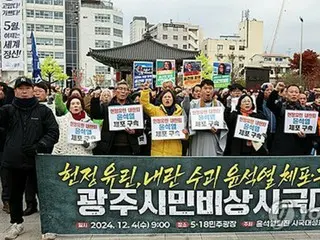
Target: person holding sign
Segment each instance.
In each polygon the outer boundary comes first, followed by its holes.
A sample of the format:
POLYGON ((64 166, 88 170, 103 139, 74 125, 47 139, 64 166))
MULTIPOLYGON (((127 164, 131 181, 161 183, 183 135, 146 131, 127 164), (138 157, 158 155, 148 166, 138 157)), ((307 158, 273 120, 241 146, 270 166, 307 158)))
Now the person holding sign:
MULTIPOLYGON (((190 136, 192 136, 188 154, 191 156, 222 156, 226 146, 227 136, 228 130, 224 122, 225 128, 223 129, 216 129, 215 127, 211 127, 207 130, 196 130, 192 129, 192 125, 191 120, 192 116, 190 114, 189 119, 189 128, 190 136)), ((223 104, 214 98, 214 82, 208 79, 204 79, 200 84, 201 88, 201 95, 200 99, 195 99, 190 102, 190 111, 193 109, 197 109, 215 107, 223 107, 223 112, 224 110, 223 104)))
MULTIPOLYGON (((161 104, 160 106, 156 106, 150 103, 150 83, 146 82, 143 86, 143 90, 141 93, 140 103, 142 104, 144 111, 147 115, 151 117, 168 116, 183 116, 183 110, 175 101, 175 97, 172 91, 168 90, 164 90, 160 96, 160 100, 161 104)), ((182 147, 181 140, 176 139, 174 140, 162 140, 152 141, 151 146, 151 156, 182 156, 182 147)), ((188 133, 186 129, 182 133, 187 134, 188 133)))
MULTIPOLYGON (((235 156, 252 156, 250 155, 258 156, 267 155, 267 150, 263 143, 251 140, 247 140, 240 138, 234 137, 237 124, 239 124, 238 115, 255 118, 265 120, 265 116, 261 113, 257 113, 253 112, 255 107, 252 97, 248 95, 242 95, 239 99, 237 106, 235 111, 230 112, 230 108, 225 111, 225 119, 227 123, 229 130, 226 150, 224 155, 235 156)), ((255 138, 253 137, 258 136, 263 137, 263 135, 258 130, 262 128, 248 123, 244 125, 244 129, 240 129, 240 133, 245 136, 255 138)))
MULTIPOLYGON (((53 154, 58 155, 92 155, 92 149, 96 147, 96 143, 90 143, 84 139, 80 139, 79 144, 73 144, 68 142, 69 137, 69 129, 68 129, 70 121, 74 121, 87 122, 92 123, 91 119, 88 116, 84 110, 84 103, 82 98, 78 96, 72 96, 67 100, 66 106, 69 112, 61 117, 57 117, 57 122, 58 120, 60 134, 59 141, 54 147, 53 154)), ((83 137, 81 136, 75 136, 78 137, 83 137)))
POLYGON ((309 155, 311 151, 312 147, 312 134, 306 135, 302 129, 296 133, 288 133, 284 132, 285 126, 285 114, 286 110, 304 110, 299 102, 299 98, 300 90, 298 86, 294 84, 287 86, 287 91, 285 97, 286 101, 282 98, 279 97, 279 93, 283 92, 286 87, 283 82, 278 82, 275 88, 271 93, 267 103, 268 108, 275 114, 276 118, 276 131, 274 136, 274 140, 271 147, 270 154, 276 156, 304 155, 309 155))

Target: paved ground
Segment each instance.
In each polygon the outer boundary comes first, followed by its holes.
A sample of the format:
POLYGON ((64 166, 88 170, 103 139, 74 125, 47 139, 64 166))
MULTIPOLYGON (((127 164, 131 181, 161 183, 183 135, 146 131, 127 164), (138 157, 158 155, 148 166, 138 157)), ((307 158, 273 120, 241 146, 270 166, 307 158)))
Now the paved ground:
MULTIPOLYGON (((183 235, 174 235, 170 234, 160 235, 135 235, 131 236, 125 235, 107 235, 101 236, 97 235, 93 236, 81 236, 83 237, 75 236, 58 236, 55 240, 78 240, 104 240, 102 239, 111 240, 130 240, 128 239, 137 240, 159 240, 157 239, 164 240, 272 240, 295 240, 316 239, 320 239, 320 231, 309 231, 305 232, 286 232, 250 233, 245 233, 205 234, 183 235)), ((17 238, 17 240, 38 240, 42 239, 40 228, 40 219, 38 213, 25 218, 25 233, 17 238)), ((10 226, 9 221, 9 216, 0 209, 0 240, 4 239, 5 233, 10 226)))

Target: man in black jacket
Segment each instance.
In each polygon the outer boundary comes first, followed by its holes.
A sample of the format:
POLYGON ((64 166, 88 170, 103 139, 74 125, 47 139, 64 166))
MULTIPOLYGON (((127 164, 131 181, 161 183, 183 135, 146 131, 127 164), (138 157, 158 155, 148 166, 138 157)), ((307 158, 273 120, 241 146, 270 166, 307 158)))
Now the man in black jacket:
POLYGON ((96 148, 93 152, 96 155, 136 155, 140 153, 140 148, 138 142, 138 137, 143 134, 143 130, 126 129, 125 131, 110 131, 109 129, 108 106, 123 105, 130 105, 134 104, 130 98, 128 98, 129 93, 129 89, 128 84, 124 81, 120 81, 117 85, 116 91, 116 95, 107 106, 100 105, 99 95, 95 94, 91 101, 91 117, 94 119, 104 119, 101 134, 101 140, 98 144, 96 148))
POLYGON ((10 215, 12 224, 5 238, 6 240, 14 239, 23 232, 23 194, 25 189, 27 178, 31 179, 36 182, 35 157, 37 153, 45 153, 59 140, 59 127, 51 110, 45 106, 39 104, 37 99, 33 95, 33 87, 32 80, 24 77, 19 77, 15 83, 15 96, 12 105, 6 105, 0 108, 0 126, 6 129, 6 141, 4 146, 2 166, 8 171, 10 215))

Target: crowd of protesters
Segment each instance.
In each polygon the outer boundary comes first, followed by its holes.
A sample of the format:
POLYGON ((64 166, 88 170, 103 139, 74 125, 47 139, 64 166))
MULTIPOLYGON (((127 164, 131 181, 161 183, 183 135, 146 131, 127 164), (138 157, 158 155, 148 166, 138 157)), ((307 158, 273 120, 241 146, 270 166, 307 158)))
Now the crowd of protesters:
MULTIPOLYGON (((38 211, 36 196, 37 188, 35 165, 35 156, 39 153, 63 155, 125 155, 148 156, 203 156, 207 157, 222 156, 267 156, 311 155, 318 147, 318 131, 314 134, 305 134, 302 130, 295 134, 285 133, 285 110, 306 110, 320 111, 320 92, 314 91, 301 92, 297 85, 286 85, 282 82, 278 82, 275 86, 270 83, 265 83, 256 91, 248 91, 239 84, 233 84, 225 89, 215 89, 212 80, 205 80, 191 89, 175 86, 171 81, 163 83, 162 89, 150 89, 150 83, 146 82, 139 90, 132 90, 126 81, 122 80, 113 88, 106 89, 96 88, 85 92, 80 88, 64 88, 56 87, 52 90, 54 95, 48 95, 49 91, 47 83, 41 82, 35 85, 29 78, 19 77, 16 81, 13 89, 5 84, 0 82, 0 155, 3 211, 10 214, 12 226, 5 239, 14 239, 23 232, 23 216, 28 216, 38 211), (109 106, 133 105, 141 103, 144 113, 144 129, 139 130, 127 128, 122 131, 110 131, 109 124, 108 110, 109 106), (184 116, 184 130, 185 140, 152 140, 151 133, 151 117, 163 117, 166 116, 184 116), (248 116, 269 121, 267 136, 264 143, 247 140, 234 137, 238 115, 248 116), (190 114, 191 108, 222 107, 224 111, 224 129, 195 130, 191 129, 190 114), (101 126, 101 141, 94 143, 84 142, 80 145, 67 143, 68 126, 69 121, 95 122, 101 126), (24 193, 27 207, 23 212, 23 197, 24 193), (232 109, 232 103, 236 99, 236 106, 232 109)), ((320 119, 317 126, 320 127, 320 119)))

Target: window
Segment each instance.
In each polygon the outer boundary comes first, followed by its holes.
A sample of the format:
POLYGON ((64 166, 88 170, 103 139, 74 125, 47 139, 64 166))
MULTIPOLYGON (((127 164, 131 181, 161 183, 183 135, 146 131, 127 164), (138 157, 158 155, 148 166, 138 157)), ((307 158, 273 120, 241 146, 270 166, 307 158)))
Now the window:
POLYGON ((63 33, 63 29, 64 27, 63 26, 59 26, 55 25, 54 28, 55 33, 63 33))
POLYGON ((266 57, 265 56, 264 61, 271 61, 272 60, 271 57, 266 57))
POLYGON ((239 50, 242 51, 246 50, 245 49, 245 46, 239 46, 239 50))
POLYGON ((38 45, 49 46, 53 46, 53 38, 36 38, 36 44, 38 45))
POLYGON ((110 35, 110 28, 104 27, 95 27, 95 34, 98 35, 110 35))
POLYGON ((41 4, 52 5, 52 2, 54 1, 50 0, 35 0, 35 4, 41 4))
POLYGON ((39 51, 38 54, 39 58, 45 58, 49 56, 53 56, 53 52, 39 51))
POLYGON ((123 45, 122 42, 120 42, 114 41, 113 43, 113 47, 119 47, 123 45))
POLYGON ((55 46, 63 46, 64 44, 64 40, 62 39, 56 39, 54 40, 55 46))
POLYGON ((173 46, 174 48, 178 48, 178 44, 173 44, 173 46))
POLYGON ((32 64, 28 64, 27 67, 27 72, 33 72, 33 68, 32 64))
POLYGON ((168 39, 168 35, 163 35, 163 39, 165 40, 168 39))
POLYGON ((106 40, 95 40, 95 47, 98 48, 102 48, 107 49, 105 48, 110 48, 110 41, 106 40))
POLYGON ((186 41, 188 40, 188 37, 187 36, 183 36, 183 40, 186 41))
POLYGON ((54 5, 59 5, 63 6, 63 0, 54 0, 54 5))
POLYGON ((218 46, 217 44, 217 50, 223 50, 223 45, 219 44, 218 46))
POLYGON ((54 12, 54 19, 63 19, 63 12, 54 12))
POLYGON ((244 64, 240 63, 242 64, 239 64, 239 67, 240 69, 244 67, 244 64))
POLYGON ((36 31, 43 32, 53 32, 53 25, 52 25, 36 24, 36 31))
POLYGON ((207 45, 204 46, 205 50, 207 50, 207 45))
POLYGON ((55 52, 55 59, 64 59, 64 52, 55 52))
POLYGON ((34 24, 27 24, 27 31, 34 31, 34 24))
POLYGON ((108 14, 96 14, 95 17, 95 21, 98 22, 110 22, 110 15, 108 14))
POLYGON ((113 35, 118 37, 122 37, 123 35, 123 31, 119 29, 114 28, 113 31, 113 35))
POLYGON ((173 35, 173 40, 178 40, 178 35, 173 35))
POLYGON ((119 16, 113 15, 113 22, 116 24, 123 25, 123 18, 119 16))
POLYGON ((26 12, 27 17, 34 17, 34 10, 27 9, 26 12))
POLYGON ((52 11, 48 11, 36 10, 35 13, 35 17, 37 18, 52 19, 53 17, 53 13, 52 11))
POLYGON ((34 0, 27 0, 27 3, 34 3, 34 0))
POLYGON ((187 45, 183 45, 183 49, 187 49, 189 47, 187 45))
POLYGON ((235 50, 235 45, 229 45, 229 50, 235 50))
POLYGON ((280 58, 276 57, 275 60, 276 61, 283 61, 283 58, 279 57, 280 58))
POLYGON ((110 74, 110 67, 104 66, 95 66, 95 74, 100 75, 110 74))

